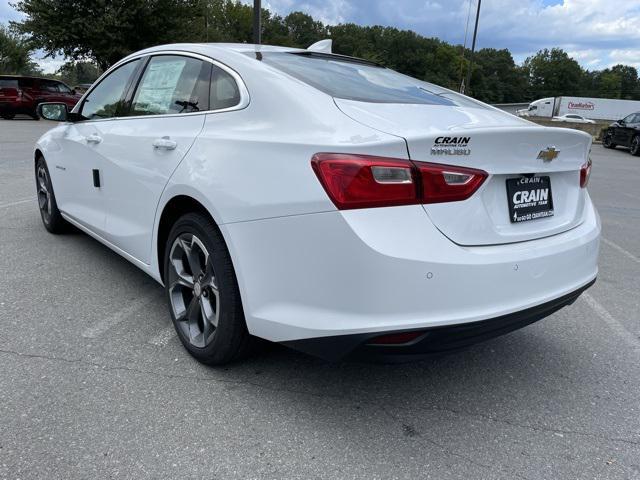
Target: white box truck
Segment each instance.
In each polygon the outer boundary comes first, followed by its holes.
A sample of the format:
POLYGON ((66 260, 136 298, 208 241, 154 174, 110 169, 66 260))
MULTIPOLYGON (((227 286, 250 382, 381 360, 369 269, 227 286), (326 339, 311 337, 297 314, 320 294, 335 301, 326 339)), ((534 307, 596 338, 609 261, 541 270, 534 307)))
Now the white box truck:
POLYGON ((530 103, 527 109, 518 110, 516 113, 520 116, 529 116, 550 117, 559 116, 567 114, 577 114, 588 119, 614 121, 623 118, 631 113, 640 112, 640 101, 612 99, 579 97, 550 97, 537 100, 530 103))

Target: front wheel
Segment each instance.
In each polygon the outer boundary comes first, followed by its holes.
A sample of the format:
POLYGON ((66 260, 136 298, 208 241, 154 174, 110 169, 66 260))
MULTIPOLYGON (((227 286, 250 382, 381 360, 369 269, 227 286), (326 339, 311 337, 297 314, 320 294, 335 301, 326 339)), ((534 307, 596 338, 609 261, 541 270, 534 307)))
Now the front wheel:
POLYGON ((42 156, 37 160, 36 167, 36 181, 38 205, 42 220, 45 227, 50 233, 58 234, 66 231, 69 225, 63 217, 58 209, 48 168, 46 162, 42 156))
POLYGON ((630 148, 630 153, 634 156, 640 156, 640 135, 637 135, 633 137, 630 148))
POLYGON ((616 144, 613 143, 612 138, 612 134, 611 132, 607 132, 604 137, 603 140, 603 146, 606 148, 612 149, 616 147, 616 144))
POLYGON ((165 289, 173 323, 182 344, 198 361, 211 365, 221 365, 238 359, 248 353, 252 340, 246 326, 238 284, 230 256, 220 231, 210 219, 199 213, 183 215, 173 226, 165 248, 164 269, 165 289))

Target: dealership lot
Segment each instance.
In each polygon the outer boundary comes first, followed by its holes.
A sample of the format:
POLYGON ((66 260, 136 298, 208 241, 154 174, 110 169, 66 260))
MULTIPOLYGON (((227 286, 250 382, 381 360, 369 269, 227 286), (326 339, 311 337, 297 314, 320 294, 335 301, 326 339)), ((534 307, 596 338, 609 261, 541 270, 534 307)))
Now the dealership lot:
POLYGON ((602 217, 603 237, 599 282, 573 305, 532 326, 451 356, 404 365, 330 364, 273 345, 245 363, 219 369, 206 368, 190 358, 173 333, 161 287, 124 260, 84 234, 52 236, 41 225, 34 194, 32 142, 52 124, 28 120, 0 121, 0 478, 421 478, 640 479, 640 159, 622 150, 607 151, 597 144, 593 149, 594 168, 589 189, 602 217))

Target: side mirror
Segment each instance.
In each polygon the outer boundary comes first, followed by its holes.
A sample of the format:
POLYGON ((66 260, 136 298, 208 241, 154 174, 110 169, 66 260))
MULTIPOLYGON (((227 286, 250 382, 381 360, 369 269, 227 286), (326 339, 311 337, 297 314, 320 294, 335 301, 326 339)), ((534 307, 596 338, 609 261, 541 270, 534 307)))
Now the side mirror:
POLYGON ((626 123, 624 119, 622 119, 618 121, 618 124, 623 125, 626 123))
POLYGON ((63 122, 67 121, 69 116, 68 111, 68 106, 64 103, 55 103, 42 103, 38 105, 37 114, 42 118, 46 120, 54 121, 59 122, 63 122))

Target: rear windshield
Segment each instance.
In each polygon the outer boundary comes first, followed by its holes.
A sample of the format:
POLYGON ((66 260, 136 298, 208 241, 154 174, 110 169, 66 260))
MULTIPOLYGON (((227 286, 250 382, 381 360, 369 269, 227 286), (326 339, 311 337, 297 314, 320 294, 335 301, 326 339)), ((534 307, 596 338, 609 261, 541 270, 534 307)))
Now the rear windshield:
POLYGON ((0 88, 13 88, 17 89, 18 87, 18 80, 16 79, 0 78, 0 88))
MULTIPOLYGON (((336 98, 377 103, 388 103, 446 105, 454 106, 468 103, 463 96, 383 67, 356 59, 342 58, 336 55, 282 52, 267 52, 262 54, 262 61, 336 98)), ((478 103, 472 102, 470 106, 481 107, 478 103)))

